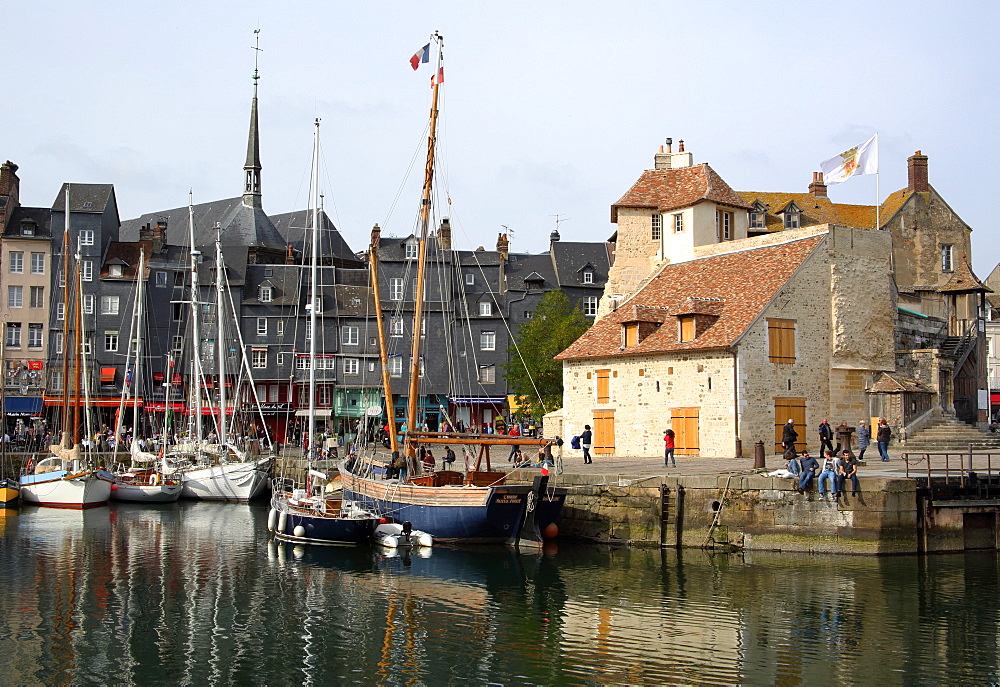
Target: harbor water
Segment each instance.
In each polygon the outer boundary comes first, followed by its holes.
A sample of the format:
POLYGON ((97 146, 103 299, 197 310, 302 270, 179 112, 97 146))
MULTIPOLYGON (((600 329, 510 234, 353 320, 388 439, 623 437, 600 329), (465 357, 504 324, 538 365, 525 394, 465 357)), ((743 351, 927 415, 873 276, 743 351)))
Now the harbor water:
POLYGON ((29 508, 0 517, 0 683, 15 685, 163 684, 268 685, 333 684, 980 684, 1000 681, 1000 560, 995 552, 919 557, 861 557, 608 548, 562 542, 543 553, 520 554, 508 548, 434 548, 429 555, 396 555, 366 547, 299 547, 273 543, 266 530, 267 506, 185 502, 152 508, 116 505, 82 512, 29 508))

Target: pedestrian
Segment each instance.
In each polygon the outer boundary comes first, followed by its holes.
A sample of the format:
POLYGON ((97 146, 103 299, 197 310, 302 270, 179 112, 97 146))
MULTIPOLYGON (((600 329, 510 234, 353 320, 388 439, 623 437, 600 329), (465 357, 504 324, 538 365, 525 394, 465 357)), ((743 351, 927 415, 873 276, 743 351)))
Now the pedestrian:
POLYGON ((797 431, 794 428, 794 420, 790 418, 783 428, 782 435, 782 446, 786 454, 790 454, 794 455, 796 451, 795 445, 798 435, 797 431))
MULTIPOLYGON (((517 437, 521 436, 520 428, 517 423, 512 423, 508 432, 508 436, 517 437)), ((508 462, 513 462, 516 453, 520 450, 519 444, 511 444, 510 451, 508 458, 508 462)))
POLYGON ((820 444, 820 454, 825 456, 827 451, 831 452, 834 450, 832 442, 833 436, 833 431, 829 423, 827 418, 824 418, 820 424, 818 429, 820 444))
POLYGON ((815 458, 811 457, 806 449, 801 454, 800 467, 801 471, 799 476, 798 491, 801 495, 808 489, 812 481, 819 471, 819 465, 815 458))
POLYGON ((427 472, 433 472, 435 469, 435 459, 431 450, 426 448, 422 459, 424 470, 427 472))
POLYGON ((858 461, 863 460, 865 451, 870 444, 871 437, 871 433, 864 420, 863 420, 858 423, 857 435, 859 452, 857 458, 858 461))
POLYGON ((664 431, 665 451, 665 466, 671 465, 676 468, 675 456, 674 458, 675 448, 675 432, 669 428, 664 431))
POLYGON ((838 496, 837 487, 837 468, 832 449, 826 451, 821 471, 818 478, 818 488, 821 499, 825 499, 825 491, 824 487, 829 479, 830 490, 835 500, 838 496))
POLYGON ((584 464, 592 464, 592 459, 590 453, 590 449, 592 445, 592 433, 590 425, 586 423, 584 432, 580 436, 580 441, 583 452, 584 464))
POLYGON ((887 463, 890 459, 887 452, 888 444, 892 436, 891 430, 884 417, 879 419, 876 436, 877 447, 882 461, 887 463))
POLYGON ((849 452, 845 450, 841 463, 841 490, 842 492, 844 483, 847 479, 851 481, 851 495, 856 496, 858 489, 858 480, 857 476, 858 460, 851 456, 849 452))

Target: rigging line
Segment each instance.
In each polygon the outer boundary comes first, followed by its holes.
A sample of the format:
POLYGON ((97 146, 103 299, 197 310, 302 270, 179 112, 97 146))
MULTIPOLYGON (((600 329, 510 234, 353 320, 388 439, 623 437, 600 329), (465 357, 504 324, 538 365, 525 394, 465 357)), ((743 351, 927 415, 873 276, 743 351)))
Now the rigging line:
POLYGON ((395 195, 383 220, 381 226, 387 231, 389 226, 389 221, 405 189, 407 180, 410 178, 414 165, 419 158, 426 145, 426 139, 429 132, 429 123, 424 125, 423 135, 418 142, 395 195))

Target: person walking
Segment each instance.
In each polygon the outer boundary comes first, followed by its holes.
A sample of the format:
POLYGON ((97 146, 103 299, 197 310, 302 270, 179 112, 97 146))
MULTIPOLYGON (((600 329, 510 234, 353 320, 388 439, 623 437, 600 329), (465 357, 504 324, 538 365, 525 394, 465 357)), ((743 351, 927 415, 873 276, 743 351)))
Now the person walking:
POLYGON ((870 444, 871 438, 871 434, 866 422, 862 420, 858 423, 857 434, 859 452, 857 458, 858 461, 863 460, 865 451, 870 444))
POLYGON ((833 431, 829 423, 827 418, 824 418, 818 428, 820 444, 820 451, 821 455, 826 455, 826 452, 832 452, 834 449, 832 442, 833 436, 833 431))
MULTIPOLYGON (((520 427, 518 423, 512 422, 507 436, 516 437, 521 436, 520 427)), ((510 451, 508 458, 508 462, 512 462, 515 458, 515 454, 520 451, 520 446, 516 444, 511 444, 510 451)))
POLYGON ((586 424, 584 432, 580 436, 580 441, 583 452, 584 464, 592 464, 592 459, 590 453, 590 449, 592 446, 592 433, 590 425, 586 424))
POLYGON ((887 447, 892 435, 891 430, 887 423, 886 419, 883 417, 879 419, 876 436, 877 447, 880 455, 883 462, 888 462, 890 459, 887 452, 887 447))
POLYGON ((671 466, 676 467, 676 462, 674 457, 675 445, 675 434, 673 430, 668 428, 664 431, 665 451, 665 466, 671 466))
POLYGON ((794 428, 794 421, 790 418, 783 428, 782 435, 782 446, 786 455, 789 454, 794 455, 796 451, 795 445, 798 435, 797 431, 794 428))

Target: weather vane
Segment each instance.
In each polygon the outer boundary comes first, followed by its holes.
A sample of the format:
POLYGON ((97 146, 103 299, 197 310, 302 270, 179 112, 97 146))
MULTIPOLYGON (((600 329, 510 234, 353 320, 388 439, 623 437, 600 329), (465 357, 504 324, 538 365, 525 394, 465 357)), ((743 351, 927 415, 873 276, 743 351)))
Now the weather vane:
POLYGON ((257 82, 259 78, 258 69, 258 58, 259 54, 262 50, 259 46, 259 39, 260 29, 258 28, 254 30, 254 32, 256 45, 251 47, 255 52, 255 66, 253 78, 255 87, 256 89, 257 82))

